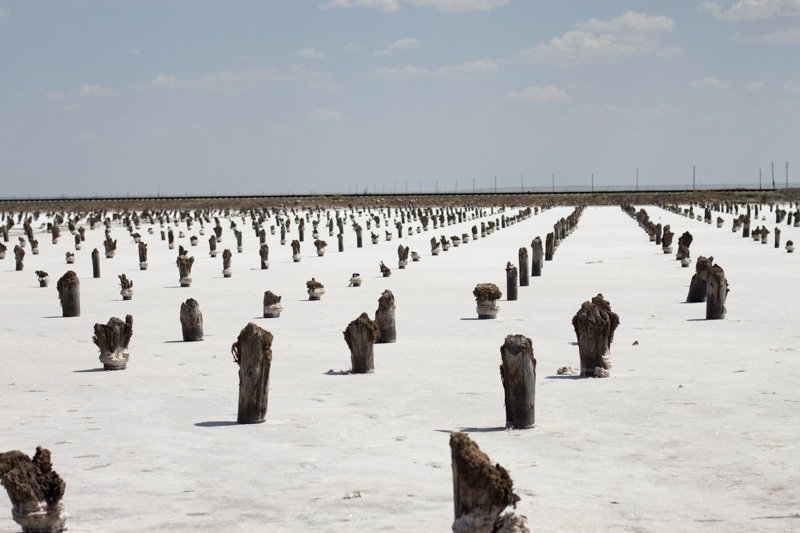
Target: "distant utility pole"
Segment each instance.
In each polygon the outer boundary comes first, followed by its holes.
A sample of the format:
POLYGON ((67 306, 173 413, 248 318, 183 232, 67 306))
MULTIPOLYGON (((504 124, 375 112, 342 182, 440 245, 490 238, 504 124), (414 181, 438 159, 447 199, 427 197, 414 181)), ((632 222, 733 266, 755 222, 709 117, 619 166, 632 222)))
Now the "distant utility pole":
POLYGON ((762 171, 760 167, 759 172, 759 190, 762 190, 762 171))
POLYGON ((455 192, 457 195, 458 191, 458 179, 456 179, 455 182, 455 192))
POLYGON ((472 186, 473 194, 476 192, 475 178, 473 176, 472 180, 473 188, 472 186))
POLYGON ((524 192, 524 186, 523 175, 521 175, 520 178, 520 192, 524 192))
POLYGON ((693 181, 692 190, 694 191, 696 187, 696 165, 693 165, 693 181))
POLYGON ((636 190, 638 193, 639 189, 639 170, 637 166, 636 171, 636 190))
POLYGON ((775 190, 775 185, 774 166, 774 162, 771 162, 771 173, 773 190, 775 190))

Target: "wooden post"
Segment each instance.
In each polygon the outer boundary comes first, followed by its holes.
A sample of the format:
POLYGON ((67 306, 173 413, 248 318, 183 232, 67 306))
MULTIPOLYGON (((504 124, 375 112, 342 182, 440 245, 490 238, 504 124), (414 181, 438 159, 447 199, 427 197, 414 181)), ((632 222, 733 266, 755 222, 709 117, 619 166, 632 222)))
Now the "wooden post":
POLYGON ((516 266, 509 262, 507 262, 506 270, 507 292, 507 301, 514 301, 518 299, 517 278, 518 274, 516 266))
POLYGON ((696 271, 691 280, 689 290, 686 301, 688 303, 699 303, 706 301, 707 287, 707 277, 710 269, 713 263, 713 257, 706 258, 703 256, 699 256, 696 262, 696 271))
POLYGON ((237 340, 232 346, 232 352, 234 360, 239 366, 239 396, 237 422, 243 424, 252 424, 264 422, 266 417, 268 398, 269 377, 272 359, 272 352, 271 347, 274 336, 269 332, 250 322, 240 333, 237 340))
POLYGON ((190 287, 192 282, 191 273, 192 266, 194 261, 193 257, 182 255, 177 258, 176 262, 179 272, 179 282, 181 287, 190 287))
POLYGON ((670 254, 672 251, 672 245, 674 233, 670 231, 670 226, 666 225, 663 230, 663 234, 661 242, 662 250, 663 254, 670 254))
POLYGON ((117 276, 119 277, 121 290, 120 293, 124 301, 132 300, 132 292, 133 282, 127 278, 126 274, 122 274, 117 276))
POLYGON ((211 258, 216 257, 217 253, 217 239, 216 235, 211 235, 209 239, 209 253, 211 258))
POLYGON ((105 254, 106 258, 113 258, 115 255, 117 244, 117 239, 112 240, 108 235, 103 243, 105 250, 105 254))
POLYGON ((614 332, 620 323, 618 315, 611 311, 610 303, 604 299, 602 294, 598 294, 589 301, 584 302, 572 320, 573 326, 577 336, 581 366, 581 376, 588 377, 604 377, 608 375, 607 370, 611 368, 610 355, 610 346, 613 341, 614 332))
POLYGON ((357 224, 355 226, 356 237, 357 239, 357 248, 362 248, 363 244, 362 235, 363 230, 361 226, 357 224))
POLYGON ((40 288, 44 288, 48 287, 49 283, 49 276, 47 272, 39 270, 38 269, 35 273, 37 277, 39 284, 40 288))
POLYGON ((545 246, 545 261, 552 261, 554 253, 554 234, 555 233, 551 232, 546 235, 545 246))
POLYGON ((326 251, 327 245, 326 241, 317 239, 314 241, 314 245, 316 249, 317 254, 319 257, 323 257, 326 251))
POLYGON ((339 252, 343 252, 344 250, 343 235, 344 234, 340 233, 337 236, 338 246, 338 250, 339 252))
POLYGON ((520 247, 518 251, 519 269, 519 286, 529 286, 528 258, 528 254, 527 247, 520 247))
POLYGON ((775 228, 774 237, 774 248, 779 249, 781 240, 780 237, 781 233, 781 229, 780 228, 776 226, 775 228))
POLYGON ((499 306, 496 305, 496 300, 502 297, 502 293, 498 287, 492 283, 479 283, 474 287, 473 294, 476 300, 478 319, 495 319, 499 311, 499 306))
POLYGON ((690 255, 689 248, 693 240, 693 237, 690 232, 686 231, 681 236, 678 241, 678 250, 676 254, 676 260, 680 260, 689 259, 690 255))
POLYGON ((706 320, 724 319, 726 314, 725 303, 729 288, 724 271, 720 266, 715 264, 710 269, 707 276, 707 283, 706 316, 706 320))
POLYGON ((283 308, 281 302, 281 297, 268 290, 264 293, 263 302, 263 318, 279 318, 283 308))
POLYGON ((100 350, 100 360, 103 364, 105 370, 125 370, 129 357, 128 346, 133 333, 132 326, 133 319, 131 315, 127 315, 124 322, 120 319, 116 317, 112 317, 107 324, 96 323, 94 327, 94 335, 92 340, 100 350))
POLYGON ((391 275, 391 271, 389 267, 387 267, 381 260, 379 267, 382 274, 384 278, 392 276, 391 275))
POLYGON ((138 245, 139 264, 140 270, 147 270, 148 265, 147 260, 147 243, 140 241, 138 245))
POLYGON ((378 324, 374 321, 370 320, 366 313, 362 313, 359 317, 349 323, 343 334, 351 354, 352 373, 370 373, 374 371, 374 345, 380 334, 378 324))
POLYGON ((301 258, 300 251, 300 243, 298 240, 294 240, 291 242, 292 254, 292 258, 294 262, 300 262, 301 258))
POLYGON ((523 429, 533 427, 535 420, 535 396, 536 364, 531 339, 523 335, 508 335, 500 349, 502 362, 500 367, 501 379, 504 388, 505 398, 506 428, 523 429))
POLYGON ((52 467, 50 451, 38 446, 33 459, 19 451, 0 452, 0 481, 5 488, 12 505, 12 519, 20 525, 24 533, 57 532, 65 531, 68 516, 62 501, 65 489, 65 482, 52 467))
POLYGON ((382 294, 378 301, 378 309, 376 310, 375 317, 379 330, 379 336, 377 340, 378 343, 392 343, 396 342, 395 306, 395 299, 393 293, 389 290, 385 290, 382 294))
POLYGON ((325 289, 323 284, 317 281, 312 276, 312 279, 306 282, 307 292, 309 296, 309 300, 313 301, 317 301, 321 299, 321 296, 325 293, 325 289))
POLYGON ((204 337, 203 324, 203 317, 198 302, 194 299, 190 298, 181 304, 180 311, 180 318, 183 340, 187 342, 202 341, 204 337))
POLYGON ((100 278, 100 258, 99 251, 96 247, 92 252, 91 255, 93 274, 94 279, 100 278))
POLYGON ((269 246, 265 243, 260 245, 259 251, 260 261, 260 269, 264 270, 269 268, 269 246))
POLYGON ((513 483, 507 471, 498 464, 493 465, 488 456, 482 452, 466 433, 455 432, 450 434, 450 442, 453 478, 454 520, 451 530, 457 533, 481 533, 504 532, 529 533, 525 517, 511 512, 504 512, 509 507, 515 507, 520 498, 513 492, 513 483))
POLYGON ((231 270, 231 263, 232 253, 228 248, 223 251, 223 274, 224 278, 230 278, 232 273, 231 270))
POLYGON ((398 269, 405 269, 408 263, 408 259, 410 250, 408 246, 403 246, 402 244, 398 246, 398 269))
POLYGON ((543 265, 543 250, 542 241, 538 235, 531 243, 532 251, 531 276, 536 277, 541 276, 543 265))
POLYGON ((68 271, 57 281, 57 289, 61 304, 63 317, 76 317, 80 316, 80 283, 77 274, 73 271, 68 271))
POLYGON ((24 266, 23 262, 25 254, 25 250, 19 245, 15 245, 14 249, 15 261, 15 271, 22 271, 24 266))

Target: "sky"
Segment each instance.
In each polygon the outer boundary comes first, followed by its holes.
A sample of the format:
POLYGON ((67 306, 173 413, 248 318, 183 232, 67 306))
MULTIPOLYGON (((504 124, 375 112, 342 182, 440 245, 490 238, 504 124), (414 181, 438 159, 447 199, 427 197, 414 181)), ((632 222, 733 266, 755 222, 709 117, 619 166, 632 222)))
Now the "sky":
POLYGON ((401 192, 531 188, 594 186, 634 186, 638 169, 640 187, 691 185, 694 165, 698 185, 757 185, 760 168, 769 187, 773 161, 778 186, 784 184, 787 161, 792 185, 800 182, 800 116, 800 0, 126 0, 0 0, 0 197, 401 192))

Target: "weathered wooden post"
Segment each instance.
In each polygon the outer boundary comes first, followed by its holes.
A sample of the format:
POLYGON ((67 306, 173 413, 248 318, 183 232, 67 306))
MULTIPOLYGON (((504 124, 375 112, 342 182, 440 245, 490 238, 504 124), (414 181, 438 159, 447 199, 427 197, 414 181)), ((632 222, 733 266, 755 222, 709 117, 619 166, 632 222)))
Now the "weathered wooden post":
POLYGON ((746 238, 750 237, 750 217, 749 215, 745 215, 743 219, 742 226, 742 238, 746 238))
POLYGON ((39 241, 35 239, 31 239, 30 241, 31 247, 31 252, 34 256, 39 254, 39 241))
POLYGON ((531 276, 538 277, 542 275, 543 261, 543 250, 542 241, 538 235, 531 243, 532 251, 531 276))
POLYGON ((385 290, 380 297, 378 301, 378 308, 375 314, 375 318, 379 331, 378 343, 392 343, 396 342, 396 334, 395 312, 396 308, 394 294, 389 290, 385 290))
POLYGON ((519 498, 513 491, 513 483, 507 471, 500 464, 493 465, 488 456, 482 452, 466 433, 456 432, 450 434, 450 442, 453 478, 454 520, 452 527, 453 533, 530 533, 525 516, 517 515, 511 508, 515 508, 519 498))
POLYGON ((292 252, 292 256, 293 262, 300 262, 301 258, 300 249, 300 242, 297 240, 292 240, 291 244, 292 252))
POLYGON ((599 294, 590 301, 585 301, 571 321, 577 336, 581 366, 581 376, 588 377, 608 377, 608 371, 611 367, 610 356, 610 346, 613 341, 614 333, 620 322, 617 314, 611 311, 610 303, 604 299, 603 294, 599 294))
POLYGON ((441 246, 438 240, 434 237, 432 237, 430 241, 431 247, 431 254, 434 256, 438 256, 440 252, 441 248, 441 246))
POLYGON ((267 411, 269 378, 272 359, 272 352, 271 347, 274 336, 269 332, 252 323, 248 323, 239 335, 231 350, 234 360, 239 366, 239 393, 237 422, 241 424, 250 424, 261 423, 265 421, 267 411))
POLYGON ((371 236, 370 234, 372 244, 374 245, 379 243, 379 234, 377 234, 373 232, 371 232, 371 236))
MULTIPOLYGON (((0 259, 4 259, 6 254, 7 248, 4 244, 0 243, 0 259)), ((0 226, 1 227, 6 227, 4 226, 0 226)))
POLYGON ((12 505, 12 519, 21 526, 23 533, 57 533, 67 530, 66 523, 69 516, 62 501, 65 490, 65 482, 52 467, 50 450, 38 446, 33 459, 19 451, 0 452, 0 481, 5 488, 12 505))
POLYGON ((516 266, 509 262, 507 262, 506 270, 507 292, 507 301, 514 301, 518 299, 517 276, 518 274, 516 266))
POLYGON ((279 318, 283 308, 281 302, 281 297, 268 290, 264 293, 263 302, 263 318, 279 318))
POLYGON ((73 271, 67 271, 57 282, 57 289, 62 309, 62 317, 75 317, 80 316, 80 285, 78 275, 73 271))
POLYGON ((518 251, 519 269, 519 286, 529 286, 528 258, 528 254, 527 247, 520 247, 518 251))
POLYGON ((713 263, 713 257, 707 258, 703 256, 699 256, 696 262, 696 271, 691 280, 689 290, 686 301, 688 303, 699 303, 706 301, 707 279, 708 272, 713 263))
POLYGON ((105 370, 125 370, 129 357, 129 353, 128 346, 133 333, 132 326, 133 319, 131 315, 127 315, 124 322, 120 319, 116 317, 112 317, 107 324, 96 323, 94 327, 94 335, 92 340, 100 350, 100 360, 103 364, 105 370))
POLYGON ((228 249, 223 250, 223 278, 230 278, 232 274, 231 266, 232 252, 228 249))
POLYGON ((500 308, 496 304, 496 300, 502 297, 502 293, 498 287, 492 283, 478 283, 472 292, 476 299, 478 319, 495 319, 500 308))
POLYGON ((408 246, 403 246, 402 244, 398 246, 398 269, 405 269, 408 263, 409 252, 410 250, 408 246))
POLYGON ((75 261, 75 256, 73 253, 69 251, 65 253, 65 259, 67 264, 73 264, 75 261))
POLYGON ((25 250, 19 245, 15 245, 14 249, 15 261, 15 271, 22 271, 24 266, 23 262, 25 254, 25 250))
POLYGON ((216 235, 211 235, 209 239, 209 251, 210 257, 215 258, 217 254, 217 240, 216 235))
POLYGON ((122 273, 124 274, 118 275, 120 282, 121 291, 120 291, 123 301, 127 301, 132 299, 132 292, 133 282, 127 278, 126 274, 122 273))
POLYGON ((316 250, 317 256, 322 257, 324 256, 326 251, 327 245, 326 241, 315 239, 314 243, 316 250))
POLYGON ((285 245, 286 243, 286 226, 282 224, 281 223, 280 230, 280 245, 285 245))
POLYGON ((662 249, 663 254, 671 254, 673 249, 672 245, 674 234, 670 229, 669 225, 664 226, 663 234, 661 243, 662 249))
POLYGON ((91 257, 93 273, 93 278, 97 279, 101 277, 100 270, 100 256, 99 251, 96 247, 91 253, 91 257))
POLYGON ((324 285, 317 281, 312 276, 312 279, 306 282, 307 292, 309 296, 309 300, 314 301, 320 300, 325 291, 324 285))
POLYGON ((362 234, 363 230, 361 226, 357 224, 356 224, 354 229, 356 233, 357 247, 358 248, 362 248, 363 244, 362 234))
POLYGON ((49 283, 49 276, 47 272, 39 270, 38 269, 35 273, 37 277, 39 283, 39 287, 42 288, 48 287, 49 283))
POLYGON ((793 253, 794 251, 794 245, 792 240, 787 240, 785 247, 787 253, 793 253))
POLYGON ((234 230, 235 240, 236 238, 237 244, 237 253, 242 253, 243 251, 243 247, 242 240, 243 236, 242 231, 238 230, 234 230))
POLYGON ((358 318, 350 322, 343 333, 346 342, 350 350, 351 356, 352 373, 370 373, 374 371, 374 345, 380 336, 378 325, 375 321, 370 320, 366 313, 362 313, 358 318))
POLYGON ((350 279, 349 280, 349 286, 352 287, 360 287, 362 283, 362 278, 361 278, 359 273, 353 273, 350 279))
POLYGON ((774 248, 779 249, 780 247, 780 243, 781 239, 780 238, 781 234, 781 230, 780 228, 776 226, 775 228, 774 235, 774 248))
POLYGON ((678 250, 676 254, 676 260, 680 260, 683 266, 688 266, 689 262, 690 256, 689 248, 693 240, 693 237, 690 232, 686 231, 681 236, 678 241, 678 250))
POLYGON ((760 233, 760 237, 762 245, 763 244, 767 244, 768 242, 768 236, 770 232, 765 226, 762 226, 760 233))
POLYGON ((204 337, 203 324, 203 317, 198 302, 194 299, 190 298, 181 304, 179 317, 180 318, 183 340, 187 342, 201 341, 204 337))
POLYGON ((710 269, 707 275, 707 283, 706 316, 706 320, 724 319, 726 314, 725 303, 729 288, 724 271, 720 266, 715 264, 710 269))
POLYGON ((523 429, 533 427, 535 420, 535 396, 536 364, 531 339, 523 335, 508 335, 500 349, 502 363, 500 367, 501 379, 504 388, 505 398, 506 428, 523 429))
POLYGON ((415 251, 411 251, 411 257, 413 262, 419 262, 421 258, 420 254, 419 253, 415 251))
POLYGON ((113 258, 115 255, 117 244, 117 239, 112 240, 111 238, 107 236, 103 243, 104 245, 106 258, 113 258))
POLYGON ((82 247, 82 243, 80 235, 76 234, 75 233, 74 240, 74 245, 75 249, 79 251, 82 247))
POLYGON ((192 282, 191 273, 192 266, 194 261, 194 257, 190 257, 186 255, 182 255, 177 258, 176 262, 179 272, 179 282, 181 287, 190 287, 192 282))
POLYGON ((337 236, 338 246, 338 251, 343 253, 344 249, 343 234, 339 233, 337 236))
POLYGON ((139 264, 140 270, 147 270, 148 265, 147 258, 147 243, 140 241, 138 245, 139 264))
POLYGON ((392 276, 391 275, 391 271, 381 260, 379 267, 382 274, 384 278, 392 276))
POLYGON ((551 232, 546 235, 545 244, 545 261, 552 261, 554 253, 554 234, 555 233, 551 232))

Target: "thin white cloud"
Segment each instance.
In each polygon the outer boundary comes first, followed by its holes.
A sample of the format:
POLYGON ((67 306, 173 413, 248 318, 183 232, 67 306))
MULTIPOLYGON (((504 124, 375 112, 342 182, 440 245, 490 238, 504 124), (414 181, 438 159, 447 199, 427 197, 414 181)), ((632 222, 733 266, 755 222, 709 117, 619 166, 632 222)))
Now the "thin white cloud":
POLYGON ((311 119, 319 121, 327 121, 327 122, 344 120, 345 116, 341 112, 325 108, 321 108, 314 110, 307 113, 306 116, 311 119))
POLYGON ((690 81, 689 85, 692 89, 699 90, 725 90, 729 88, 728 82, 712 76, 696 80, 690 81))
POLYGON ((788 82, 783 85, 783 90, 788 93, 793 94, 800 94, 800 83, 792 82, 788 82))
POLYGON ((674 55, 678 49, 665 47, 661 44, 663 35, 676 29, 674 21, 664 16, 629 11, 619 16, 608 20, 592 19, 576 24, 575 28, 546 42, 520 52, 523 57, 536 62, 561 63, 573 63, 587 61, 610 61, 657 55, 664 57, 674 55))
POLYGON ((700 3, 700 8, 708 12, 717 19, 735 23, 747 21, 800 16, 800 0, 737 0, 731 3, 714 0, 705 0, 700 3))
POLYGON ((551 86, 529 86, 519 91, 511 92, 508 96, 510 99, 529 102, 565 102, 569 100, 569 96, 565 90, 559 87, 550 85, 551 86))
POLYGON ((766 87, 765 83, 760 81, 751 81, 745 84, 745 89, 750 92, 758 92, 763 91, 766 87))
POLYGON ((373 75, 376 77, 386 81, 406 81, 412 79, 428 76, 431 72, 426 69, 408 65, 400 67, 385 67, 379 68, 373 71, 373 75))
POLYGON ((400 67, 385 67, 377 69, 373 72, 373 76, 388 81, 406 81, 426 77, 442 79, 451 79, 472 77, 499 71, 499 66, 493 61, 486 59, 479 60, 451 65, 446 65, 434 70, 408 65, 400 67))
POLYGON ((496 62, 486 59, 479 60, 453 65, 443 66, 434 73, 438 76, 448 78, 467 76, 486 74, 496 72, 500 69, 496 62))
POLYGON ((509 5, 511 0, 331 0, 318 5, 323 9, 334 9, 365 8, 389 12, 398 10, 404 5, 433 8, 443 12, 454 12, 487 11, 499 7, 509 5))
POLYGON ((324 53, 311 47, 307 47, 293 53, 292 56, 296 58, 308 60, 317 60, 322 59, 326 56, 324 53))
POLYGON ((421 44, 419 40, 415 38, 401 38, 391 43, 384 48, 373 53, 376 55, 390 55, 396 51, 402 51, 411 50, 419 48, 421 44))
POLYGON ((796 27, 788 30, 777 30, 772 32, 752 35, 739 32, 734 33, 734 38, 739 41, 747 42, 770 43, 791 44, 796 43, 800 43, 800 27, 796 27))
POLYGON ((154 88, 172 90, 218 91, 227 92, 248 89, 264 83, 289 82, 302 82, 315 83, 326 82, 331 79, 331 75, 327 73, 311 71, 300 65, 293 65, 287 70, 280 70, 272 68, 259 68, 253 67, 241 70, 228 70, 206 73, 193 78, 181 78, 172 74, 159 73, 151 80, 149 85, 154 88))
POLYGON ((109 95, 114 94, 114 90, 110 87, 102 86, 94 84, 82 84, 76 91, 77 94, 81 96, 105 96, 109 95))
POLYGON ((319 7, 323 9, 344 8, 350 8, 361 7, 385 11, 395 11, 399 9, 399 5, 398 0, 331 0, 320 5, 319 7))
POLYGON ((130 48, 129 47, 128 53, 133 56, 139 56, 141 55, 141 51, 137 48, 134 47, 130 48))

